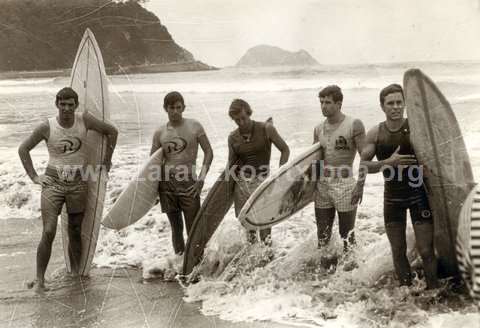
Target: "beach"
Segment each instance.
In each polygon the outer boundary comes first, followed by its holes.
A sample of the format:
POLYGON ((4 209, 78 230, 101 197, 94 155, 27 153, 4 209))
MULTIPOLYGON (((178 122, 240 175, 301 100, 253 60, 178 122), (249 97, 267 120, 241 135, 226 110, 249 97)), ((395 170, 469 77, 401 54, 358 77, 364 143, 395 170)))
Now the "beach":
MULTIPOLYGON (((0 296, 0 326, 11 327, 214 327, 278 327, 286 326, 334 327, 480 327, 480 317, 475 307, 464 293, 447 288, 447 281, 437 293, 424 293, 424 281, 416 278, 412 287, 396 287, 390 250, 383 226, 383 178, 377 174, 368 177, 363 201, 358 210, 356 228, 358 246, 354 255, 359 267, 348 271, 342 258, 335 272, 322 268, 319 263, 321 255, 340 252, 341 245, 336 224, 331 244, 326 250, 317 250, 314 211, 312 204, 272 229, 273 248, 247 247, 243 229, 231 210, 208 245, 199 272, 203 278, 196 285, 184 286, 174 279, 182 260, 173 256, 168 220, 157 205, 137 223, 119 232, 102 228, 90 278, 82 282, 65 276, 60 231, 58 231, 46 284, 53 289, 41 297, 24 288, 25 282, 33 277, 36 247, 41 234, 40 207, 40 188, 32 183, 24 172, 17 154, 17 146, 42 119, 55 115, 54 97, 57 90, 69 83, 67 77, 48 78, 0 80, 0 191, 0 223, 1 227, 0 260, 2 277, 0 296), (245 258, 233 267, 227 264, 241 250, 245 258)), ((154 130, 168 119, 162 107, 163 97, 168 91, 177 90, 184 95, 186 103, 184 116, 199 120, 205 128, 214 152, 214 160, 201 197, 205 197, 216 178, 224 168, 228 156, 227 136, 236 127, 226 113, 233 98, 244 98, 252 105, 254 120, 261 121, 273 116, 274 125, 287 142, 293 158, 311 145, 314 127, 323 120, 317 95, 322 86, 338 84, 344 91, 343 112, 363 120, 367 130, 385 119, 379 105, 378 93, 386 84, 401 83, 405 69, 419 67, 435 81, 452 105, 462 130, 476 179, 480 171, 480 63, 451 62, 446 63, 412 63, 383 65, 321 66, 312 68, 224 69, 216 71, 110 76, 110 98, 111 120, 119 129, 119 138, 108 183, 105 212, 109 208, 148 156, 154 130)), ((47 161, 46 146, 42 143, 32 153, 35 166, 42 173, 47 161)), ((278 166, 279 152, 272 151, 272 170, 278 166)), ((409 247, 414 246, 410 230, 409 247)))
POLYGON ((9 219, 0 221, 1 230, 0 235, 2 241, 0 263, 0 273, 3 277, 0 284, 2 292, 0 306, 0 327, 7 327, 173 327, 253 327, 280 328, 289 326, 272 323, 237 324, 201 315, 198 310, 199 304, 186 303, 182 300, 183 292, 176 282, 146 281, 142 279, 141 271, 133 268, 96 268, 91 273, 91 278, 80 279, 66 276, 60 237, 56 241, 48 271, 50 291, 42 295, 37 294, 25 287, 26 282, 30 280, 34 273, 32 259, 35 255, 37 237, 41 222, 37 220, 9 219))

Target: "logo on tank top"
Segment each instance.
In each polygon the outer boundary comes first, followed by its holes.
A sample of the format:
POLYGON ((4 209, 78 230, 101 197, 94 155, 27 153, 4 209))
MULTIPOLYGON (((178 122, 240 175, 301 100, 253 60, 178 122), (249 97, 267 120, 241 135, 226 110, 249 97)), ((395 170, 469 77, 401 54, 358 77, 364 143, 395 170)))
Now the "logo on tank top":
POLYGON ((187 141, 184 139, 180 137, 175 137, 169 141, 164 144, 164 148, 166 153, 169 154, 177 154, 182 152, 187 146, 187 141))
POLYGON ((61 139, 55 146, 56 149, 58 153, 65 154, 71 154, 75 153, 80 149, 82 145, 82 141, 78 138, 76 137, 72 137, 69 139, 61 139))
POLYGON ((339 136, 335 141, 335 150, 350 150, 350 148, 348 145, 346 138, 342 136, 339 136))

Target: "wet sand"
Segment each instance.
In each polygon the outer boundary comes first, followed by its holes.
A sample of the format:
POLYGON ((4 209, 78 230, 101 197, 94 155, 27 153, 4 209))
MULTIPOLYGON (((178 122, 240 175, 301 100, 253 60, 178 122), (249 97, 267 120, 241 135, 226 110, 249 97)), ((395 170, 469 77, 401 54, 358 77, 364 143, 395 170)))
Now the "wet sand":
POLYGON ((288 326, 268 322, 242 323, 234 323, 223 321, 215 317, 204 316, 200 313, 198 304, 184 303, 182 287, 177 282, 147 281, 142 280, 141 270, 133 268, 93 268, 89 279, 79 279, 66 276, 60 232, 58 231, 46 277, 48 286, 52 289, 42 295, 26 288, 25 283, 34 276, 36 248, 41 232, 41 220, 10 219, 0 221, 0 308, 0 327, 137 327, 284 327, 288 326))

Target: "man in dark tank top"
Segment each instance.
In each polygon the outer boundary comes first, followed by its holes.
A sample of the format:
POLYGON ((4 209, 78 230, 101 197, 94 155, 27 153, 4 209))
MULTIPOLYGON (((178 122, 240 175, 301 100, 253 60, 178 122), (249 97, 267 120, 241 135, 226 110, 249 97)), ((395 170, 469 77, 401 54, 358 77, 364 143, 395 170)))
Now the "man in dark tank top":
POLYGON ((403 116, 405 107, 403 89, 399 84, 392 84, 383 89, 380 94, 380 104, 387 120, 372 128, 367 134, 366 144, 362 152, 362 174, 357 184, 358 190, 363 190, 366 174, 382 172, 384 179, 384 219, 386 231, 391 247, 395 271, 401 285, 411 285, 412 279, 410 265, 406 254, 407 250, 406 237, 406 213, 409 209, 415 235, 417 249, 422 259, 428 289, 438 287, 437 272, 437 261, 434 253, 433 236, 433 221, 423 181, 422 168, 418 165, 413 148, 410 142, 408 120, 403 116), (372 161, 375 156, 378 161, 372 161))
MULTIPOLYGON (((234 191, 234 205, 237 218, 243 206, 253 192, 269 174, 271 148, 272 142, 281 153, 280 162, 280 166, 287 162, 289 157, 289 147, 271 123, 258 122, 251 119, 252 110, 249 104, 245 101, 241 99, 235 99, 231 104, 229 110, 229 115, 239 128, 235 130, 228 136, 229 155, 228 168, 232 165, 236 165, 236 183, 234 191)), ((271 228, 260 230, 260 240, 270 245, 271 241, 271 228)), ((256 231, 248 231, 248 238, 251 243, 256 241, 256 231)))

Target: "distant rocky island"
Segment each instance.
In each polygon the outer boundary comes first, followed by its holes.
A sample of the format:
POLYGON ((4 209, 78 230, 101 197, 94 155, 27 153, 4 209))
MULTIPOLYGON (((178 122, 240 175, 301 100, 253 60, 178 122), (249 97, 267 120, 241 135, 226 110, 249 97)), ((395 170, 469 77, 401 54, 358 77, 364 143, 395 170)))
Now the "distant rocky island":
POLYGON ((306 50, 300 50, 296 52, 291 52, 274 46, 264 45, 260 45, 249 49, 244 56, 240 59, 236 65, 236 67, 251 67, 274 66, 314 66, 319 64, 306 50))
POLYGON ((0 20, 2 27, 0 31, 0 75, 4 77, 7 72, 30 71, 57 72, 66 72, 72 66, 78 45, 87 26, 93 31, 101 49, 108 74, 114 74, 145 72, 161 72, 216 69, 196 60, 190 52, 176 44, 166 27, 162 25, 158 17, 141 6, 142 0, 113 1, 107 0, 1 0, 0 5, 0 20))

